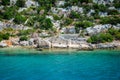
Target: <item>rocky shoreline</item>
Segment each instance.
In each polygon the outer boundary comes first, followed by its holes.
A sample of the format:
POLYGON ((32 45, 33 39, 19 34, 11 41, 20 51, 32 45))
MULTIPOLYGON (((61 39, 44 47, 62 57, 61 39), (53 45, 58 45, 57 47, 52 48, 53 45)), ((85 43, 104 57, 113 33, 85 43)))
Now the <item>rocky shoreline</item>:
POLYGON ((60 50, 64 49, 62 50, 67 49, 65 50, 69 49, 73 50, 71 49, 78 51, 83 51, 81 50, 89 51, 98 50, 96 49, 100 50, 107 49, 111 50, 118 49, 119 51, 120 47, 120 41, 114 41, 110 43, 102 43, 96 44, 86 43, 88 42, 81 43, 81 40, 80 43, 75 42, 74 44, 73 41, 68 40, 66 41, 59 40, 59 38, 53 38, 55 39, 54 41, 52 37, 52 39, 42 39, 38 38, 40 39, 36 39, 36 43, 33 39, 33 41, 29 40, 29 41, 13 42, 9 40, 0 42, 0 48, 14 48, 12 49, 16 48, 31 49, 35 49, 37 51, 42 51, 50 49, 51 50, 56 50, 56 49, 60 50), (17 43, 19 44, 14 44, 17 43))

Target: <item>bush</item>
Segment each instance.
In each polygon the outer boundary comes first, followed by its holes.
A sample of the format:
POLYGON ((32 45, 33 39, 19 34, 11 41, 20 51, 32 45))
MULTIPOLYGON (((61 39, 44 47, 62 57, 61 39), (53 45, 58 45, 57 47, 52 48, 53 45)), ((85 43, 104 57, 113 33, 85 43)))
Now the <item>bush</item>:
POLYGON ((7 34, 3 34, 2 37, 4 40, 8 40, 10 35, 9 33, 5 33, 7 34))
POLYGON ((73 20, 69 18, 65 18, 64 23, 64 25, 68 26, 69 25, 73 22, 73 20))
POLYGON ((101 34, 94 35, 90 37, 87 41, 87 42, 92 43, 99 43, 112 42, 114 38, 111 34, 107 33, 99 33, 101 34))
POLYGON ((53 27, 53 22, 52 24, 51 19, 47 18, 45 18, 42 22, 41 20, 40 28, 46 30, 52 29, 53 27))
POLYGON ((116 36, 116 40, 120 40, 120 33, 119 33, 117 34, 116 34, 115 38, 116 36))
POLYGON ((120 8, 120 3, 116 3, 114 4, 115 8, 120 8))
POLYGON ((16 5, 16 6, 20 7, 24 7, 25 5, 25 0, 17 0, 16 5))
POLYGON ((103 24, 110 24, 115 25, 119 23, 120 23, 120 17, 116 16, 112 16, 110 17, 104 17, 100 19, 100 23, 103 24))
POLYGON ((119 15, 119 11, 117 10, 108 10, 108 15, 119 15))
POLYGON ((119 30, 113 28, 109 28, 111 29, 108 29, 108 33, 109 33, 114 36, 118 34, 119 32, 119 30))
POLYGON ((60 17, 56 15, 53 15, 54 20, 60 20, 60 17))
POLYGON ((28 39, 29 38, 25 36, 21 36, 23 37, 20 37, 20 41, 27 41, 28 39))
POLYGON ((87 42, 90 43, 92 43, 93 42, 91 38, 88 38, 87 42))
POLYGON ((0 42, 3 40, 0 36, 0 42))
POLYGON ((25 22, 26 21, 26 17, 22 15, 18 14, 17 14, 14 19, 14 22, 18 24, 21 24, 25 22))
POLYGON ((17 7, 12 7, 14 6, 10 7, 5 7, 4 11, 5 10, 6 11, 2 13, 3 18, 6 19, 10 19, 14 17, 17 12, 17 10, 16 12, 17 7))
POLYGON ((81 17, 80 16, 80 14, 76 13, 78 12, 71 11, 71 12, 69 17, 73 19, 81 17))
POLYGON ((120 30, 115 29, 111 28, 108 30, 108 34, 109 33, 113 36, 115 36, 113 37, 117 40, 120 40, 120 30))
POLYGON ((78 22, 75 24, 75 28, 78 33, 81 27, 81 29, 85 29, 85 28, 93 26, 93 23, 89 21, 84 21, 82 22, 78 22))
POLYGON ((107 6, 106 6, 102 4, 98 5, 100 4, 93 4, 93 7, 96 11, 97 9, 99 13, 101 11, 102 12, 106 12, 107 10, 107 6))
POLYGON ((29 30, 20 30, 18 34, 16 35, 21 36, 25 35, 25 36, 29 35, 35 31, 31 29, 27 29, 29 30))
POLYGON ((42 7, 47 11, 49 11, 53 5, 54 7, 55 5, 56 0, 34 0, 38 2, 41 7, 42 7))
POLYGON ((9 5, 10 4, 10 0, 2 0, 2 3, 1 4, 5 6, 5 5, 9 5))
POLYGON ((4 33, 0 33, 0 41, 4 40, 8 40, 10 36, 10 34, 8 33, 2 34, 4 33))

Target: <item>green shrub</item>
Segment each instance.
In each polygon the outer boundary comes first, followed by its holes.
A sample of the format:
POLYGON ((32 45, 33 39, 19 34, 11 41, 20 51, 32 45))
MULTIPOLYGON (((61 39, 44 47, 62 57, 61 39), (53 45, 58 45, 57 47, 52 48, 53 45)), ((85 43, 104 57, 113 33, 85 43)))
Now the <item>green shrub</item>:
POLYGON ((116 3, 114 4, 115 8, 120 8, 120 3, 116 3))
POLYGON ((68 26, 69 25, 73 22, 73 20, 69 18, 65 18, 64 23, 64 25, 68 26))
POLYGON ((80 16, 80 14, 76 13, 78 12, 71 11, 71 12, 69 17, 73 19, 81 17, 80 16))
POLYGON ((108 15, 119 15, 119 11, 117 10, 108 10, 108 15))
POLYGON ((60 17, 56 15, 53 15, 54 20, 60 20, 60 17))
POLYGON ((87 41, 87 42, 92 43, 100 43, 111 42, 115 39, 114 38, 111 34, 107 33, 99 33, 101 34, 94 35, 90 37, 87 41))
POLYGON ((56 0, 34 0, 38 2, 41 7, 42 7, 47 11, 49 11, 53 5, 54 6, 55 6, 56 0))
POLYGON ((120 31, 117 35, 116 33, 116 36, 115 36, 117 40, 120 40, 120 31))
POLYGON ((0 0, 3 2, 1 4, 5 6, 5 5, 9 5, 10 4, 10 0, 0 0))
POLYGON ((111 29, 108 29, 108 33, 109 33, 114 36, 118 34, 119 32, 119 30, 113 28, 109 28, 111 29))
POLYGON ((81 29, 85 29, 85 28, 93 26, 93 23, 89 21, 82 21, 84 22, 79 22, 75 23, 75 28, 78 33, 81 27, 81 29))
POLYGON ((106 12, 107 10, 107 6, 106 6, 102 4, 93 4, 93 9, 98 10, 98 12, 102 11, 100 12, 106 12))
POLYGON ((29 38, 25 36, 21 36, 23 37, 20 37, 20 41, 27 41, 28 39, 29 38))
POLYGON ((17 11, 16 12, 17 7, 16 7, 10 6, 12 7, 6 7, 4 8, 5 12, 2 13, 3 18, 6 19, 10 19, 14 17, 16 15, 17 11))
POLYGON ((2 41, 3 40, 0 36, 0 41, 2 41))
POLYGON ((3 34, 2 37, 4 40, 8 40, 10 35, 9 33, 5 33, 7 34, 3 34))
POLYGON ((91 38, 88 38, 87 42, 90 43, 92 43, 93 42, 91 38))
POLYGON ((29 35, 35 31, 33 29, 29 29, 27 30, 20 30, 18 34, 16 35, 21 36, 25 35, 25 36, 29 35))
POLYGON ((25 0, 17 0, 16 5, 16 6, 20 7, 24 7, 25 5, 25 0))
POLYGON ((41 29, 48 30, 53 28, 53 22, 52 24, 51 19, 47 18, 45 18, 42 22, 41 20, 40 27, 41 29))
POLYGON ((18 14, 17 14, 14 19, 14 22, 18 24, 22 24, 23 22, 23 25, 26 20, 26 17, 22 15, 18 14))
POLYGON ((109 32, 116 40, 120 40, 120 28, 119 30, 117 29, 111 28, 108 30, 108 34, 109 32))
POLYGON ((0 33, 0 41, 4 40, 8 40, 10 36, 10 34, 8 33, 2 34, 4 33, 0 33))
POLYGON ((104 17, 100 19, 100 23, 103 24, 110 24, 115 25, 119 23, 120 23, 120 17, 116 16, 111 16, 109 17, 104 17))

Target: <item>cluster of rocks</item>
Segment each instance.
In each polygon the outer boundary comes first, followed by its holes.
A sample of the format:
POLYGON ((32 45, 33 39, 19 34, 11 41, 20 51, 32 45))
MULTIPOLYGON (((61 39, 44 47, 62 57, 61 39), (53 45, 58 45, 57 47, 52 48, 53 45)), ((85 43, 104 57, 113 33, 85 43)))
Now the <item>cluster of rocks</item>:
POLYGON ((65 49, 69 48, 81 50, 87 50, 102 49, 114 49, 120 47, 120 43, 119 41, 115 41, 111 43, 107 43, 93 44, 87 43, 86 40, 82 41, 76 40, 72 40, 72 38, 67 39, 64 37, 56 37, 46 38, 44 39, 40 38, 36 37, 38 38, 31 38, 27 41, 20 41, 19 38, 15 38, 5 41, 5 40, 0 42, 0 47, 3 47, 1 48, 6 47, 21 46, 28 47, 26 46, 38 49, 41 49, 39 50, 46 48, 67 48, 65 49))
POLYGON ((73 11, 77 12, 81 14, 85 11, 84 10, 82 7, 75 6, 71 6, 71 7, 64 8, 60 8, 52 7, 51 10, 53 14, 56 14, 60 16, 64 15, 64 17, 68 17, 70 15, 71 11, 73 11))
POLYGON ((109 28, 120 29, 120 24, 115 25, 117 26, 109 24, 104 24, 106 25, 96 25, 93 27, 89 27, 85 29, 85 34, 92 35, 97 34, 101 32, 107 31, 109 28))
POLYGON ((25 30, 30 29, 32 28, 22 25, 23 24, 18 25, 11 22, 1 22, 0 20, 0 31, 6 28, 12 28, 16 30, 25 30))
POLYGON ((103 5, 111 3, 115 0, 93 0, 94 3, 101 4, 105 4, 103 5))
POLYGON ((6 47, 7 47, 7 44, 2 42, 0 42, 0 47, 3 47, 1 48, 6 47))
MULTIPOLYGON (((26 0, 25 5, 28 9, 30 7, 33 6, 37 6, 35 7, 39 6, 38 2, 31 0, 26 0)), ((17 1, 18 0, 10 0, 10 6, 15 5, 17 1)))

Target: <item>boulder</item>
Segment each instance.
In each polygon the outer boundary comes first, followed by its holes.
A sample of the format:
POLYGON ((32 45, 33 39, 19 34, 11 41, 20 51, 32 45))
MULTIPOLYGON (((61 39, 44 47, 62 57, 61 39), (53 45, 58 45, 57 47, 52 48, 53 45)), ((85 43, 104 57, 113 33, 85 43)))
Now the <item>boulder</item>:
POLYGON ((29 41, 21 41, 20 44, 22 46, 29 46, 29 41))
POLYGON ((99 33, 103 31, 107 31, 108 29, 112 27, 112 25, 108 24, 104 24, 106 25, 95 25, 94 27, 90 27, 86 28, 85 33, 87 33, 89 35, 93 35, 99 33))
POLYGON ((0 42, 0 47, 7 47, 8 45, 6 43, 0 42))
POLYGON ((34 45, 35 41, 34 37, 33 39, 32 37, 29 41, 29 45, 34 45))

